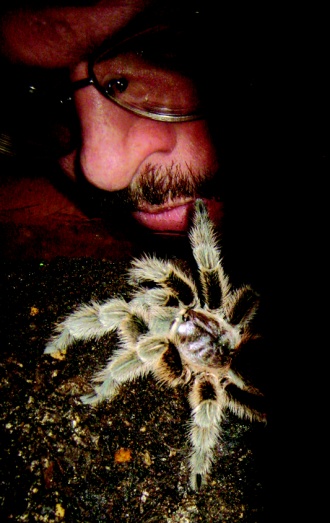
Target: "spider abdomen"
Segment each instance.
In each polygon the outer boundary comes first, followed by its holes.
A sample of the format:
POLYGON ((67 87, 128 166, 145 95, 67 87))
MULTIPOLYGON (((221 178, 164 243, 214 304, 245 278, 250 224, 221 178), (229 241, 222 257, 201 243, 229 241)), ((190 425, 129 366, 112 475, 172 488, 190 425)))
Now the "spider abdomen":
POLYGON ((201 310, 190 309, 182 315, 181 321, 177 324, 176 333, 179 340, 179 351, 192 363, 210 367, 221 367, 229 363, 234 348, 237 344, 238 332, 234 329, 224 320, 201 310))

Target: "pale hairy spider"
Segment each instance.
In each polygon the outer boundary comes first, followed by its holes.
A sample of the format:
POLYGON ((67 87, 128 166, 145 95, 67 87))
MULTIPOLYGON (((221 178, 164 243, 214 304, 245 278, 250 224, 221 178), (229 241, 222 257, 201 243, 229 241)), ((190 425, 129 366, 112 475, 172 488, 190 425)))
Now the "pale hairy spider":
POLYGON ((196 490, 205 482, 213 461, 215 448, 221 433, 221 422, 227 408, 239 417, 259 421, 265 421, 265 414, 253 406, 254 400, 263 395, 257 389, 245 382, 232 365, 241 349, 258 336, 250 332, 249 324, 256 311, 259 300, 257 295, 248 285, 232 291, 227 277, 223 270, 217 238, 203 201, 196 200, 192 224, 189 237, 199 277, 197 282, 172 261, 163 261, 155 257, 145 256, 133 262, 129 274, 129 282, 133 288, 131 300, 127 302, 122 298, 116 298, 100 303, 95 302, 81 305, 58 325, 45 350, 47 354, 63 352, 76 341, 99 338, 112 331, 117 331, 119 344, 105 368, 94 376, 94 393, 80 397, 83 403, 94 405, 104 400, 112 400, 123 383, 151 373, 158 381, 171 387, 190 383, 189 402, 192 410, 189 432, 191 451, 189 462, 191 487, 196 490))

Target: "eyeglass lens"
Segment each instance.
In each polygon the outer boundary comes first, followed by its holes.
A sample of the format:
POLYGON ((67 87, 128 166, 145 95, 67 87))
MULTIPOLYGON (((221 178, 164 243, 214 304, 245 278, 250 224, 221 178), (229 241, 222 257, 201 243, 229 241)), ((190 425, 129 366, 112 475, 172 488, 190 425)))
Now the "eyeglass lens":
POLYGON ((191 60, 190 56, 180 57, 180 50, 176 49, 173 42, 164 49, 164 35, 161 35, 161 42, 154 38, 151 42, 146 42, 115 54, 113 50, 108 50, 96 57, 92 65, 92 73, 95 86, 105 95, 120 105, 145 115, 162 115, 170 117, 198 116, 201 111, 201 101, 196 79, 187 66, 191 60))

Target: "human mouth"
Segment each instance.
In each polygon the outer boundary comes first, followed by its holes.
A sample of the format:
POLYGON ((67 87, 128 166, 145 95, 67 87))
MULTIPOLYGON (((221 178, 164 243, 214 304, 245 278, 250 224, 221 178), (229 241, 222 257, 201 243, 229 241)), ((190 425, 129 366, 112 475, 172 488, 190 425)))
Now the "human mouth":
MULTIPOLYGON (((182 233, 188 230, 190 221, 190 212, 194 200, 182 203, 180 202, 163 207, 152 207, 133 212, 132 215, 136 222, 145 227, 152 230, 164 233, 182 233)), ((207 207, 211 220, 218 225, 223 214, 223 203, 214 199, 203 199, 207 207)))

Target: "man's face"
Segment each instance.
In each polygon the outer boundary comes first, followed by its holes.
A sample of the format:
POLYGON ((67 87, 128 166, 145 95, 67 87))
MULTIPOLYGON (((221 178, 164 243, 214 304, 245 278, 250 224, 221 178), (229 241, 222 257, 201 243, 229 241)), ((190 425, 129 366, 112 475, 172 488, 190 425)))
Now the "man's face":
MULTIPOLYGON (((133 113, 113 103, 91 85, 74 92, 74 102, 79 124, 80 140, 74 149, 60 155, 59 162, 62 169, 72 179, 77 178, 79 172, 92 184, 101 189, 123 197, 132 204, 132 216, 142 225, 158 231, 185 231, 188 224, 188 214, 192 201, 198 196, 203 195, 203 186, 207 186, 219 167, 217 156, 206 121, 202 119, 192 121, 172 123, 150 119, 133 113)), ((6 15, 2 22, 3 55, 16 64, 46 70, 55 69, 59 71, 68 70, 72 82, 88 77, 88 59, 103 42, 118 33, 154 0, 104 0, 92 6, 52 8, 34 11, 22 10, 6 15)), ((208 196, 206 200, 212 219, 218 223, 222 213, 222 203, 208 196)))

